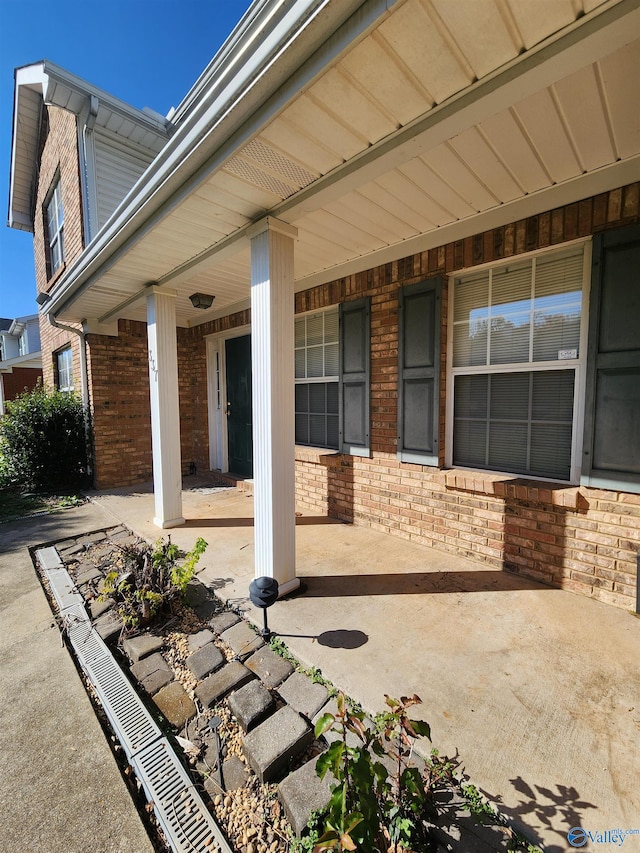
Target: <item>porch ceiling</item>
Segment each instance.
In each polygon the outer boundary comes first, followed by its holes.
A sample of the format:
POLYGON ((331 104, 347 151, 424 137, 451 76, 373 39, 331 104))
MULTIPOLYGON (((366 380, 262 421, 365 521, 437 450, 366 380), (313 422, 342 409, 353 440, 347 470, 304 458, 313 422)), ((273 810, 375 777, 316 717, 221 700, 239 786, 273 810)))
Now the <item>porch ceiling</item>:
POLYGON ((637 0, 460 0, 404 0, 297 94, 268 122, 256 128, 249 142, 234 150, 109 265, 59 316, 64 319, 145 319, 144 286, 151 281, 177 290, 177 323, 188 326, 225 313, 249 297, 250 251, 245 229, 267 214, 286 220, 300 229, 295 254, 295 278, 299 289, 627 183, 640 178, 640 112, 636 106, 640 82, 640 11, 637 0), (213 308, 206 312, 194 310, 187 297, 196 290, 216 294, 213 308))

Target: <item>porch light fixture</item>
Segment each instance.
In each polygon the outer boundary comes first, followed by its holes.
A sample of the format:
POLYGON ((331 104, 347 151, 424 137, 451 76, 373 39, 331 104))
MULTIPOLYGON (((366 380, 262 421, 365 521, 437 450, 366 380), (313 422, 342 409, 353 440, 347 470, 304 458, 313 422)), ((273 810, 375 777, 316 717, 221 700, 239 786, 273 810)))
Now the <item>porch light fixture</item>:
POLYGON ((43 291, 39 291, 36 299, 36 303, 41 307, 48 302, 51 298, 50 294, 43 291))
POLYGON ((203 309, 207 309, 211 307, 215 297, 214 295, 196 292, 196 293, 191 294, 189 298, 194 308, 203 309))
POLYGON ((261 631, 262 637, 267 641, 272 633, 268 627, 267 620, 267 608, 274 604, 278 597, 279 593, 279 586, 276 579, 268 576, 262 576, 253 580, 250 585, 249 590, 251 602, 257 607, 263 610, 264 627, 261 631))

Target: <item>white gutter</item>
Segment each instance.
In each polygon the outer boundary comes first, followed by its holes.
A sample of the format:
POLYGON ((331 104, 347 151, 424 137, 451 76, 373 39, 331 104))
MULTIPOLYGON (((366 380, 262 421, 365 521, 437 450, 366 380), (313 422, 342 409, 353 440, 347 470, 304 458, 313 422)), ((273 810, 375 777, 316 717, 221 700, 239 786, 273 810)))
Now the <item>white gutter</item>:
MULTIPOLYGON (((293 74, 305 66, 307 83, 322 69, 314 61, 314 56, 354 12, 356 34, 361 35, 399 0, 281 0, 276 7, 282 14, 272 30, 264 32, 261 14, 274 5, 272 0, 260 0, 243 20, 241 32, 233 34, 205 75, 207 81, 217 74, 203 96, 198 95, 205 84, 199 82, 187 99, 185 110, 194 104, 167 144, 116 210, 99 235, 64 276, 56 293, 52 295, 50 311, 56 315, 124 254, 216 167, 237 148, 239 142, 233 136, 242 132, 249 138, 248 122, 254 134, 261 122, 284 106, 285 98, 281 94, 293 74)), ((328 52, 334 59, 338 48, 330 44, 328 52)), ((323 53, 323 64, 329 61, 323 53)))

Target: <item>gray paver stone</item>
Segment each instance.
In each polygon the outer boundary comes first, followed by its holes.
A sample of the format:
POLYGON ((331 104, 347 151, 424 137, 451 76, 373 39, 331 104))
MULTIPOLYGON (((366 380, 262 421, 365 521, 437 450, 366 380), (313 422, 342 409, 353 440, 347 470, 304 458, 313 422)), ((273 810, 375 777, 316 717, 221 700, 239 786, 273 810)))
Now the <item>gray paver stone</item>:
POLYGON ((208 622, 209 626, 214 632, 216 634, 220 634, 240 621, 240 617, 231 611, 224 611, 213 616, 208 622))
POLYGON ((202 621, 207 622, 217 611, 220 605, 215 599, 209 599, 199 604, 196 604, 193 609, 196 614, 202 621))
POLYGON ((186 660, 186 664, 197 680, 200 680, 221 667, 225 662, 225 658, 223 654, 211 641, 189 656, 186 660))
POLYGON ((210 707, 233 690, 238 689, 255 677, 241 662, 234 661, 227 664, 216 672, 209 676, 196 687, 196 696, 205 707, 210 707))
POLYGON ((105 539, 107 534, 103 531, 98 531, 98 532, 87 534, 82 536, 77 539, 78 544, 88 545, 92 545, 105 539))
POLYGON ((312 743, 314 736, 311 727, 294 709, 284 706, 255 729, 243 738, 243 751, 251 767, 262 783, 276 779, 286 767, 291 759, 304 751, 312 743))
POLYGON ((150 633, 146 633, 123 641, 123 648, 132 663, 136 663, 145 657, 158 651, 163 647, 164 643, 163 638, 150 633))
POLYGON ((229 645, 236 654, 242 655, 249 654, 264 645, 263 639, 252 630, 244 621, 241 621, 227 629, 220 634, 221 639, 229 645))
POLYGON ((102 574, 93 564, 87 563, 79 563, 75 570, 75 580, 78 587, 102 578, 102 574))
POLYGON ((104 599, 98 598, 94 598, 90 603, 91 618, 95 619, 111 609, 115 603, 113 599, 109 598, 104 599))
POLYGON ((249 731, 254 728, 275 710, 275 700, 271 694, 260 681, 254 680, 245 685, 230 696, 228 700, 229 708, 245 732, 249 731))
POLYGON ((185 591, 185 598, 187 605, 193 608, 206 602, 209 598, 209 592, 206 586, 198 579, 193 579, 188 584, 185 591))
POLYGON ((121 633, 123 626, 122 620, 117 616, 113 610, 110 610, 97 618, 93 624, 93 626, 100 636, 105 642, 117 635, 121 633))
POLYGON ((188 636, 188 647, 190 653, 194 653, 213 640, 213 635, 211 631, 207 629, 203 629, 188 636))
POLYGON ((331 792, 329 787, 337 781, 329 770, 322 781, 316 773, 316 766, 317 758, 313 758, 301 767, 286 777, 278 786, 278 797, 284 808, 288 820, 295 834, 299 837, 305 829, 312 811, 322 809, 328 804, 331 792))
POLYGON ((245 660, 245 665, 255 673, 268 688, 275 688, 293 673, 294 669, 291 663, 275 653, 272 649, 267 646, 263 646, 245 660))
POLYGON ((232 756, 223 762, 222 773, 225 790, 230 791, 235 790, 243 786, 249 778, 249 771, 245 763, 237 756, 232 756))
POLYGON ((134 664, 131 668, 131 673, 149 694, 153 695, 173 680, 173 672, 159 652, 157 652, 134 664))
POLYGON ((62 549, 60 548, 57 549, 60 555, 63 559, 80 553, 85 550, 84 545, 79 544, 75 544, 70 546, 62 549))
POLYGON ((315 683, 307 676, 299 672, 295 672, 278 687, 278 692, 285 702, 309 719, 313 718, 323 707, 327 702, 329 698, 328 690, 321 684, 315 683))
POLYGON ((187 721, 196 715, 197 711, 194 703, 188 695, 180 682, 174 681, 161 689, 153 698, 154 702, 172 726, 181 729, 187 722, 187 721))

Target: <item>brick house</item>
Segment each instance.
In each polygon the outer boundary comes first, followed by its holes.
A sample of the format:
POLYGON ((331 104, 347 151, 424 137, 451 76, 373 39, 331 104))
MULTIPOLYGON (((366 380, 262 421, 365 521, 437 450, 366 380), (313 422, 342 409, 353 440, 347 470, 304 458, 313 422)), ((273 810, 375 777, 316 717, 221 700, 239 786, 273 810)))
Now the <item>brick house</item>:
POLYGON ((25 390, 32 390, 42 378, 42 359, 41 355, 38 314, 11 319, 0 318, 0 417, 5 413, 5 402, 13 400, 25 390))
POLYGON ((153 477, 156 524, 168 528, 182 523, 181 476, 194 469, 254 477, 256 574, 276 576, 283 593, 296 588, 294 505, 466 556, 625 608, 636 609, 640 516, 640 115, 636 104, 640 75, 640 12, 634 0, 555 2, 541 16, 534 0, 484 0, 482 22, 476 20, 478 5, 374 0, 257 0, 180 105, 167 118, 134 109, 46 61, 17 70, 9 224, 33 231, 46 379, 81 391, 90 408, 95 434, 95 481, 98 488, 132 485, 153 477))

